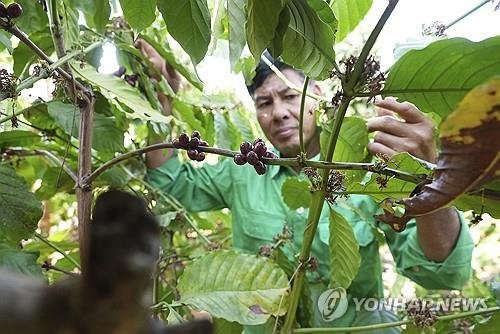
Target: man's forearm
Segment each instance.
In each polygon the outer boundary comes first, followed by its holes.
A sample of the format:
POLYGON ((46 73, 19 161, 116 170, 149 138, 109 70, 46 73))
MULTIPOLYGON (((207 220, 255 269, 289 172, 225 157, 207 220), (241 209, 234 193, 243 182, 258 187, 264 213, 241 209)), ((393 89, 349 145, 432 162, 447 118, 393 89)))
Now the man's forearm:
POLYGON ((444 261, 452 251, 456 243, 460 230, 460 220, 457 212, 455 208, 444 208, 430 214, 416 218, 419 243, 426 257, 430 260, 438 262, 444 261))

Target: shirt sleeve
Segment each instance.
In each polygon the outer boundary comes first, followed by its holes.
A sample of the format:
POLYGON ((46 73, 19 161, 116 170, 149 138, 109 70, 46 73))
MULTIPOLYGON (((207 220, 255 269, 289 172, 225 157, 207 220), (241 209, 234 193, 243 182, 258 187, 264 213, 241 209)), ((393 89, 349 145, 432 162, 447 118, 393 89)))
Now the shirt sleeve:
POLYGON ((384 230, 389 247, 396 263, 398 273, 402 274, 427 289, 461 289, 471 276, 472 271, 471 264, 472 252, 474 244, 465 220, 462 214, 458 211, 460 222, 460 232, 455 246, 453 250, 443 262, 435 262, 428 259, 424 254, 418 241, 417 230, 415 219, 409 221, 405 230, 400 233, 393 231, 389 225, 381 223, 379 226, 384 230))
POLYGON ((155 169, 148 170, 146 177, 147 181, 152 185, 161 191, 169 194, 176 198, 187 210, 193 212, 215 210, 227 207, 231 207, 232 190, 231 183, 231 171, 230 166, 225 159, 214 165, 206 163, 201 167, 196 167, 189 163, 181 163, 176 154, 162 165, 155 169))

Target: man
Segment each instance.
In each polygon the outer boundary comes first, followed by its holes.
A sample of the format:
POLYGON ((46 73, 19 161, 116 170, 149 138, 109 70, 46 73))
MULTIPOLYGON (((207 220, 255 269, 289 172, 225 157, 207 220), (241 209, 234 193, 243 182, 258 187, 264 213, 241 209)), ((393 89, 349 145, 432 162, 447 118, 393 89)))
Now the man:
MULTIPOLYGON (((291 260, 301 246, 307 211, 292 211, 284 204, 281 195, 281 185, 287 177, 296 176, 299 171, 277 166, 269 166, 266 175, 258 176, 250 165, 238 166, 230 159, 224 159, 215 166, 205 165, 201 168, 194 168, 189 164, 181 164, 172 152, 165 153, 153 152, 146 157, 149 170, 148 176, 152 184, 179 199, 188 210, 199 211, 218 209, 226 207, 231 209, 233 220, 233 246, 236 250, 256 254, 261 246, 270 244, 274 236, 281 232, 285 226, 292 231, 293 241, 284 250, 291 260)), ((378 244, 372 228, 377 226, 384 231, 399 272, 425 287, 433 289, 459 289, 468 280, 471 270, 470 263, 473 244, 465 222, 454 208, 446 208, 409 222, 407 229, 401 233, 395 233, 388 225, 376 223, 373 217, 378 207, 368 196, 351 195, 348 200, 340 200, 335 208, 352 226, 359 244, 362 261, 360 269, 347 292, 352 297, 383 297, 383 289, 378 244)), ((301 94, 289 87, 264 64, 260 63, 249 91, 255 102, 257 120, 267 138, 283 157, 295 157, 300 153, 298 129, 301 94)), ((436 158, 433 133, 433 124, 417 109, 409 103, 400 103, 391 98, 377 103, 378 116, 368 121, 368 131, 376 132, 374 141, 367 147, 372 154, 381 153, 392 155, 398 152, 406 151, 420 158, 433 162, 436 158)), ((322 320, 315 303, 328 284, 329 266, 329 253, 328 208, 325 204, 320 220, 316 237, 312 246, 312 255, 319 260, 319 271, 307 275, 313 299, 311 305, 317 309, 308 326, 346 326, 367 324, 354 309, 352 302, 343 316, 332 322, 322 320)), ((316 124, 314 100, 306 98, 304 118, 304 139, 308 158, 317 160, 320 150, 318 128, 316 124)), ((283 63, 275 61, 276 65, 289 80, 299 87, 303 85, 304 75, 283 63)), ((147 44, 139 43, 142 52, 158 65, 168 79, 172 79, 171 72, 166 71, 167 66, 147 44)), ((312 82, 309 89, 316 94, 321 95, 321 88, 312 82)), ((163 99, 166 112, 170 110, 169 100, 163 99)), ((251 332, 258 333, 262 331, 254 328, 251 332)))

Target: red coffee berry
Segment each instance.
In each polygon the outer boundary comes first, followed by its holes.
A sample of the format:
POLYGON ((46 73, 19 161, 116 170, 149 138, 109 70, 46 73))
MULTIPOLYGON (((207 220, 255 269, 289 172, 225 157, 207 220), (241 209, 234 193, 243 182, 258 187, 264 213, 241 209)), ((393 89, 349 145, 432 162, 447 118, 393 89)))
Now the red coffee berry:
POLYGON ((197 160, 198 156, 198 151, 194 149, 191 149, 187 151, 187 153, 188 157, 192 160, 197 160))
POLYGON ((264 156, 267 151, 266 144, 265 146, 264 142, 259 142, 255 144, 253 148, 253 151, 260 157, 264 156))
POLYGON ((252 144, 250 142, 244 141, 240 146, 240 152, 244 155, 245 155, 253 149, 252 144))
POLYGON ((173 146, 178 149, 181 148, 182 148, 178 139, 174 139, 172 142, 173 146))
POLYGON ((233 159, 236 164, 239 165, 244 165, 247 161, 246 156, 242 155, 244 154, 237 153, 234 157, 233 159))
POLYGON ((205 158, 205 153, 203 152, 198 152, 196 157, 196 161, 203 161, 205 158))
POLYGON ((266 166, 260 161, 258 161, 254 166, 254 168, 257 173, 257 174, 261 175, 265 174, 266 170, 266 166))
POLYGON ((128 74, 124 75, 124 80, 129 84, 134 87, 136 86, 136 83, 138 79, 138 75, 135 74, 127 75, 128 74))
POLYGON ((255 152, 251 151, 247 153, 246 158, 246 159, 249 164, 254 165, 261 161, 259 159, 259 158, 255 152))
POLYGON ((201 139, 200 134, 198 131, 193 131, 192 135, 191 136, 192 138, 196 138, 201 139))
POLYGON ((192 137, 190 141, 189 142, 189 147, 190 149, 194 149, 198 148, 200 142, 199 138, 195 137, 192 137))
POLYGON ((188 135, 185 133, 181 133, 178 138, 180 145, 184 148, 188 146, 190 140, 188 135))
POLYGON ((263 142, 264 144, 264 140, 260 138, 258 138, 254 140, 253 144, 254 146, 259 142, 263 142))
POLYGON ((4 18, 8 18, 9 16, 7 10, 7 9, 3 3, 0 3, 0 17, 4 18))
POLYGON ((22 15, 23 11, 23 10, 20 4, 16 3, 11 3, 7 8, 7 12, 10 18, 17 18, 22 15))

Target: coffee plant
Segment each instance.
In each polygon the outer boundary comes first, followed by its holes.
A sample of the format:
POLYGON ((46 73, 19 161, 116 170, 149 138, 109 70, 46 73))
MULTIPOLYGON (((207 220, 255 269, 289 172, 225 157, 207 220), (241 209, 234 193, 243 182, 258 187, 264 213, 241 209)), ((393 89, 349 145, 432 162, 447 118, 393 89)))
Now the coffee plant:
MULTIPOLYGON (((372 0, 182 0, 19 0, 0 3, 0 101, 0 267, 57 286, 65 276, 99 277, 93 252, 96 246, 91 236, 91 215, 94 199, 109 188, 126 190, 144 198, 159 224, 161 236, 159 256, 152 271, 150 310, 156 318, 175 325, 193 318, 192 310, 208 311, 217 333, 241 333, 244 325, 270 324, 269 333, 324 333, 351 331, 347 329, 296 328, 299 301, 314 299, 305 277, 307 272, 318 270, 318 260, 309 255, 323 205, 355 193, 370 195, 381 205, 380 219, 397 231, 404 230, 408 220, 450 205, 473 213, 472 223, 478 223, 484 213, 500 219, 500 57, 499 35, 475 43, 463 38, 441 38, 422 49, 407 52, 385 73, 370 51, 399 0, 390 0, 359 53, 336 60, 336 45, 360 23, 372 5, 372 0), (274 237, 273 244, 261 247, 259 256, 231 251, 231 218, 226 211, 188 213, 175 198, 152 187, 145 178, 144 153, 168 149, 179 150, 183 158, 197 164, 211 157, 232 158, 236 165, 252 164, 257 179, 272 165, 302 168, 308 178, 288 178, 282 186, 282 197, 291 210, 308 209, 307 227, 294 263, 281 250, 293 236, 286 228, 274 237), (250 78, 264 50, 305 73, 305 87, 297 87, 274 69, 292 89, 318 100, 321 152, 319 161, 307 159, 302 134, 300 138, 301 154, 295 158, 278 158, 261 138, 250 113, 230 94, 205 95, 196 68, 219 40, 226 40, 229 47, 228 66, 250 78), (434 165, 403 152, 392 157, 368 157, 366 149, 369 137, 365 119, 346 115, 351 105, 380 96, 394 96, 410 102, 433 117, 439 130, 440 155, 434 165), (184 88, 164 78, 152 62, 134 46, 138 38, 148 42, 184 80, 184 88), (115 45, 120 69, 110 76, 98 72, 104 45, 109 43, 115 45), (337 82, 331 101, 307 92, 309 79, 337 82), (52 89, 50 98, 21 95, 41 80, 52 89), (164 115, 161 97, 171 100, 172 115, 164 115), (252 55, 244 56, 245 45, 252 55)), ((437 331, 444 334, 458 328, 464 332, 491 333, 499 328, 498 282, 491 291, 481 290, 491 297, 485 310, 439 315, 423 307, 409 306, 400 319, 381 318, 353 331, 383 330, 389 333, 403 326, 406 333, 437 331)), ((359 269, 360 255, 353 229, 333 208, 330 212, 331 281, 336 287, 348 288, 359 269)), ((442 37, 448 26, 441 25, 433 31, 442 37)), ((302 133, 304 107, 302 102, 300 128, 302 133)), ((0 327, 5 318, 0 313, 0 327)))

